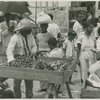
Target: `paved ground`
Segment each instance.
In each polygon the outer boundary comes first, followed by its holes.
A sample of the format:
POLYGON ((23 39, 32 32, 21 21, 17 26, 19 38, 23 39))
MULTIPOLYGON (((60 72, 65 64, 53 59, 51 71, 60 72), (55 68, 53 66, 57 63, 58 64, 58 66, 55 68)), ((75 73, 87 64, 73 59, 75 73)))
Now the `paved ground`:
MULTIPOLYGON (((81 88, 80 78, 80 74, 78 72, 74 72, 73 75, 72 81, 74 84, 75 85, 70 85, 71 91, 74 99, 75 98, 79 98, 80 94, 79 96, 81 88)), ((37 81, 33 81, 34 89, 33 87, 34 98, 47 98, 48 97, 48 93, 44 92, 37 92, 37 91, 39 88, 38 82, 37 81)), ((68 98, 69 97, 67 92, 65 84, 64 86, 63 84, 61 90, 63 90, 63 93, 61 94, 59 94, 59 98, 68 98)), ((21 86, 22 94, 22 98, 25 98, 25 89, 24 82, 23 80, 21 86)), ((11 89, 13 90, 13 79, 8 79, 7 81, 9 84, 11 89)))

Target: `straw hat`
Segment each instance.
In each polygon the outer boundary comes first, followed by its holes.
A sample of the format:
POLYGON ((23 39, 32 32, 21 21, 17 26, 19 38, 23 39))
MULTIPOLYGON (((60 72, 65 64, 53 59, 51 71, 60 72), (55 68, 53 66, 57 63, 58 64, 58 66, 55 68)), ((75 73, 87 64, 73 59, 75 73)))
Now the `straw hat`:
POLYGON ((36 27, 37 29, 37 26, 33 24, 30 20, 26 19, 22 19, 15 29, 14 31, 19 31, 25 29, 31 29, 36 27))

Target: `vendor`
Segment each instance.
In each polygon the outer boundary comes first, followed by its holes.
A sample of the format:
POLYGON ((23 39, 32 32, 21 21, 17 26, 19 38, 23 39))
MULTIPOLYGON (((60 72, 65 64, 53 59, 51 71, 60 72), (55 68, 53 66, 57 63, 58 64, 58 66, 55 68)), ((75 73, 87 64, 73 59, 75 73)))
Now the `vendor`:
POLYGON ((48 32, 47 31, 48 25, 51 21, 51 18, 49 17, 50 16, 44 13, 42 14, 44 15, 39 16, 39 19, 38 17, 37 22, 40 27, 41 32, 37 34, 38 46, 38 50, 41 51, 50 51, 47 41, 50 40, 48 39, 52 37, 52 35, 48 32))
MULTIPOLYGON (((40 27, 40 33, 38 33, 36 37, 37 37, 38 45, 38 53, 43 54, 41 55, 46 55, 46 53, 50 51, 50 49, 48 45, 48 40, 53 36, 48 32, 47 31, 48 25, 51 21, 51 19, 49 15, 45 14, 45 12, 40 12, 39 15, 38 19, 37 17, 37 22, 40 27)), ((47 90, 47 86, 48 86, 47 82, 43 81, 41 81, 40 84, 41 89, 37 91, 40 91, 38 92, 45 91, 47 90)))
MULTIPOLYGON (((6 52, 9 65, 12 66, 14 66, 16 62, 16 58, 13 56, 17 55, 21 55, 19 56, 26 55, 30 55, 30 54, 34 56, 36 52, 37 48, 35 40, 32 34, 31 33, 33 26, 33 24, 29 21, 31 20, 23 19, 22 19, 18 25, 15 30, 16 32, 17 33, 12 36, 10 41, 6 52)), ((33 81, 31 80, 25 80, 26 92, 26 98, 32 98, 33 95, 32 91, 33 85, 33 81)), ((14 90, 16 98, 21 98, 21 91, 20 87, 21 83, 22 80, 15 79, 14 82, 14 90)))

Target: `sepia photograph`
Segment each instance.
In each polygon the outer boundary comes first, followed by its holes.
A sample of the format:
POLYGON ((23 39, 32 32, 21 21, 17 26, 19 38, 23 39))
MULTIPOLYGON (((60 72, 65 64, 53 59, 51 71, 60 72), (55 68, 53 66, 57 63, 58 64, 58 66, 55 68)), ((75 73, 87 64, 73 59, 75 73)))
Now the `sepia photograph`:
POLYGON ((28 98, 37 99, 54 99, 52 98, 59 99, 73 99, 71 98, 80 99, 85 98, 87 99, 100 98, 100 46, 100 1, 73 1, 69 0, 61 1, 36 1, 32 0, 26 1, 20 1, 14 0, 16 1, 0 1, 0 99, 4 98, 9 99, 7 98, 15 99, 19 98, 30 99, 28 98))

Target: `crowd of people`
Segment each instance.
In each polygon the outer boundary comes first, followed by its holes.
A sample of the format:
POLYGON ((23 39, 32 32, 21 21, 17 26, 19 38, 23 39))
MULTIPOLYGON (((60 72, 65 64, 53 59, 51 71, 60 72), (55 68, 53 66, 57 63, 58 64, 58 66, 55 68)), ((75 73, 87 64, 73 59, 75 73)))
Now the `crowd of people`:
MULTIPOLYGON (((100 66, 100 46, 99 42, 100 40, 100 16, 97 18, 87 18, 87 21, 86 19, 83 25, 81 22, 81 16, 79 15, 72 28, 71 30, 69 27, 69 31, 64 38, 63 40, 62 37, 59 26, 55 23, 53 21, 53 15, 42 12, 38 15, 37 22, 38 26, 33 23, 27 16, 21 16, 17 14, 16 14, 12 17, 8 14, 9 15, 4 15, 4 13, 0 11, 0 48, 2 52, 2 54, 6 54, 9 65, 9 66, 13 66, 16 62, 16 56, 31 55, 32 58, 35 59, 37 55, 41 54, 49 57, 64 58, 68 59, 66 58, 72 57, 76 59, 77 59, 77 66, 79 66, 81 75, 80 79, 81 79, 82 84, 82 88, 84 88, 87 83, 91 83, 92 85, 96 87, 100 87, 100 81, 99 76, 96 72, 100 69, 99 64, 100 66), (39 29, 38 30, 40 31, 33 31, 35 30, 39 29)), ((21 93, 21 89, 20 85, 22 80, 14 79, 14 95, 9 98, 17 97, 15 98, 20 98, 22 97, 21 93)), ((34 97, 33 92, 33 80, 23 80, 25 81, 26 91, 26 98, 30 98, 34 97)), ((37 91, 47 91, 48 89, 48 83, 44 81, 40 81, 40 90, 37 91)), ((52 93, 54 96, 57 94, 53 91, 55 91, 54 87, 55 88, 53 84, 50 84, 52 88, 52 89, 49 96, 52 97, 52 93)), ((0 81, 3 82, 7 79, 4 78, 0 78, 0 81)), ((7 97, 7 93, 4 94, 2 98, 7 97)), ((69 81, 71 84, 71 79, 69 81)), ((13 94, 13 91, 9 91, 12 92, 13 94)))

